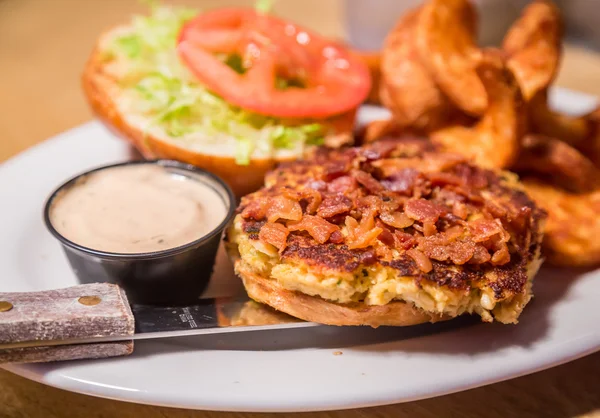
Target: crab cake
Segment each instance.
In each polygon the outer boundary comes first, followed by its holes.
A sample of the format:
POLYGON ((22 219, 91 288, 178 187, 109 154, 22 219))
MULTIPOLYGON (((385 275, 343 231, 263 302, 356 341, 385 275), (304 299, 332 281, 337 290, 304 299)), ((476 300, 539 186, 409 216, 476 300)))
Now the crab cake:
POLYGON ((227 231, 226 244, 250 298, 304 320, 334 325, 407 325, 444 320, 468 313, 477 313, 485 322, 517 323, 519 315, 532 296, 531 283, 541 263, 540 250, 546 213, 534 204, 513 174, 493 171, 477 167, 458 155, 439 152, 430 142, 416 138, 382 140, 364 147, 341 150, 320 150, 309 159, 284 164, 266 176, 264 188, 242 198, 236 217, 227 231))

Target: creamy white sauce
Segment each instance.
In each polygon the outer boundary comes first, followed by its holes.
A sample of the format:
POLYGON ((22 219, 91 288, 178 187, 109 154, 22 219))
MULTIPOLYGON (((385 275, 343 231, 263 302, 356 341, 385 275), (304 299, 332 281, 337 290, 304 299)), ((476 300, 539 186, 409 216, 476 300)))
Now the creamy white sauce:
POLYGON ((174 174, 161 166, 150 164, 142 164, 109 168, 91 174, 55 198, 50 209, 50 220, 55 229, 66 238, 75 243, 94 250, 122 253, 143 253, 163 250, 184 245, 200 238, 216 228, 224 219, 227 213, 226 204, 215 190, 198 180, 174 174))

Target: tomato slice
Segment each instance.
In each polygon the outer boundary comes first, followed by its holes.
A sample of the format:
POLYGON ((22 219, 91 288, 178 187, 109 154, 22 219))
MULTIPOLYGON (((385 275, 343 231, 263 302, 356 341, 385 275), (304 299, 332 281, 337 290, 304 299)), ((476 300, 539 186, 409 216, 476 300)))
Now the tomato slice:
POLYGON ((200 15, 188 22, 182 29, 179 35, 177 50, 182 60, 200 82, 230 103, 247 110, 266 115, 291 118, 324 118, 354 109, 367 97, 371 87, 371 79, 369 70, 362 60, 343 47, 293 23, 271 16, 244 9, 219 9, 200 15), (237 71, 227 65, 221 57, 237 55, 242 59, 243 72, 237 71), (288 80, 287 86, 283 88, 277 86, 276 80, 288 80))

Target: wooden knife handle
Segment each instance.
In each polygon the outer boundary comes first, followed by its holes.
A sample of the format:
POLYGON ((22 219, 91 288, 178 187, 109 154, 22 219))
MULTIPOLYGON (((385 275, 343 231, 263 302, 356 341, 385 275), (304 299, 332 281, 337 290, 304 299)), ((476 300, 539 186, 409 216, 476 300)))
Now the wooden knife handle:
POLYGON ((69 345, 51 345, 54 343, 67 340, 103 337, 123 337, 132 336, 135 331, 135 321, 125 293, 118 285, 106 283, 93 283, 60 289, 37 292, 13 293, 0 293, 0 363, 17 362, 39 362, 129 355, 133 350, 132 340, 125 341, 69 345))

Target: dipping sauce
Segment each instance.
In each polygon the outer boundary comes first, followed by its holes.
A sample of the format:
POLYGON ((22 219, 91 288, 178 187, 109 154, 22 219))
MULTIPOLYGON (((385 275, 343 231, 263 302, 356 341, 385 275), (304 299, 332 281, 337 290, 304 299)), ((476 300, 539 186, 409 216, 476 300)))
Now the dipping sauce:
POLYGON ((55 197, 49 211, 50 221, 55 229, 67 239, 79 245, 95 250, 118 253, 144 253, 165 250, 187 244, 200 238, 217 228, 227 215, 228 207, 219 193, 211 187, 207 180, 177 174, 162 166, 151 164, 134 164, 103 169, 87 175, 55 197))

